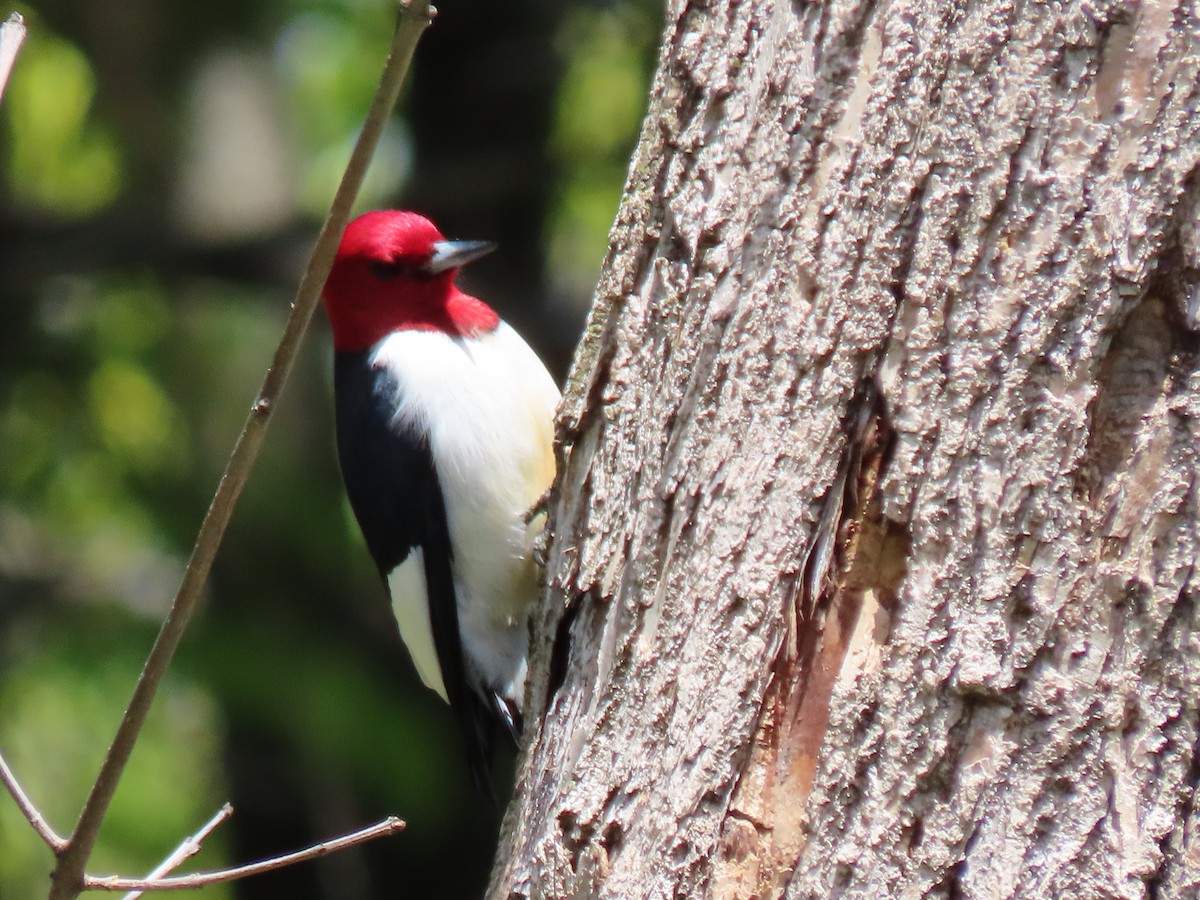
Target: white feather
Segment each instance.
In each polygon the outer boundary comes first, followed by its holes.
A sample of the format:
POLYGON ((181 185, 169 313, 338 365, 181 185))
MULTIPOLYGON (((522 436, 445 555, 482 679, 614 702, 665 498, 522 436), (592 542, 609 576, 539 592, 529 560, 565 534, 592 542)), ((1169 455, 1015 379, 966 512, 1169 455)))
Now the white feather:
MULTIPOLYGON (((521 702, 527 656, 527 614, 537 592, 537 574, 530 547, 541 523, 525 526, 523 516, 551 484, 554 468, 552 447, 553 417, 560 394, 538 357, 511 328, 502 322, 493 333, 474 338, 456 338, 434 331, 401 331, 384 338, 373 350, 372 365, 386 368, 398 384, 397 420, 427 432, 445 502, 452 546, 460 632, 467 662, 484 684, 521 702)), ((423 573, 419 580, 409 575, 389 580, 401 633, 426 684, 446 696, 439 671, 435 681, 426 661, 436 659, 429 622, 423 573)))
POLYGON ((393 609, 400 631, 422 682, 448 702, 448 698, 436 653, 426 596, 426 583, 422 548, 413 549, 405 561, 391 571, 387 578, 393 609))

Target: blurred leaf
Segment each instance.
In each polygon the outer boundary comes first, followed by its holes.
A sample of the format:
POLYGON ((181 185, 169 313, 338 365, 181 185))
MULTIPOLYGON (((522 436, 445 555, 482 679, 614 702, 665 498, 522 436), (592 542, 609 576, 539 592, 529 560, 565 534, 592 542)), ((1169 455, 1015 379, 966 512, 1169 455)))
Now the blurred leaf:
POLYGON ((98 356, 113 353, 128 355, 152 349, 166 334, 171 313, 161 289, 151 278, 113 279, 99 285, 99 294, 91 309, 91 319, 96 339, 98 356))
MULTIPOLYGON (((391 32, 391 7, 375 4, 352 12, 347 6, 328 4, 334 8, 299 15, 287 27, 278 45, 278 63, 292 95, 292 121, 300 142, 302 173, 298 190, 301 205, 313 215, 323 215, 341 177, 373 93, 382 61, 379 35, 391 32)), ((411 167, 411 148, 407 133, 399 121, 394 119, 385 129, 358 202, 358 208, 370 208, 396 192, 404 182, 411 167)))
POLYGON ((564 172, 553 213, 549 255, 554 268, 575 294, 588 295, 607 248, 607 236, 617 211, 629 158, 645 108, 649 76, 650 29, 643 8, 633 3, 619 3, 601 8, 574 8, 563 26, 560 42, 568 59, 567 71, 559 90, 552 148, 564 172))
POLYGON ((120 159, 117 145, 103 125, 89 115, 95 87, 93 73, 85 56, 72 44, 51 34, 40 22, 31 32, 6 91, 3 110, 10 123, 11 145, 8 179, 12 193, 21 202, 70 218, 91 214, 112 201, 121 185, 120 159))
POLYGON ((186 430, 181 416, 153 379, 139 366, 129 361, 106 358, 90 377, 88 389, 91 414, 108 449, 128 463, 131 469, 154 471, 179 467, 186 461, 187 449, 186 430))
POLYGON ((636 134, 645 108, 647 85, 643 48, 630 38, 622 16, 612 10, 575 10, 564 27, 563 43, 571 47, 567 72, 559 90, 557 122, 553 141, 556 154, 568 160, 610 158, 615 154, 627 159, 631 141, 636 134))
POLYGON ((35 371, 21 375, 13 384, 7 407, 0 415, 0 447, 4 448, 4 465, 0 467, 0 486, 7 495, 21 495, 33 490, 36 481, 46 476, 52 466, 57 450, 55 434, 62 431, 70 416, 72 400, 68 389, 57 376, 49 372, 35 371))

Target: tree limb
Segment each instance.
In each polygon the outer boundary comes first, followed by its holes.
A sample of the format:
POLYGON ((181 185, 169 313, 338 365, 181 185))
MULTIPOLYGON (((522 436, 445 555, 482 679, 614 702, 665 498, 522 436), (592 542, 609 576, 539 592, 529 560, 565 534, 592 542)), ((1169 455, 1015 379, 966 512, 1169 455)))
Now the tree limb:
MULTIPOLYGON (((211 819, 207 822, 194 834, 188 837, 158 866, 146 876, 145 880, 149 882, 161 881, 163 877, 200 851, 204 840, 221 824, 233 815, 234 810, 232 805, 226 802, 211 819)), ((135 889, 126 895, 122 900, 136 900, 143 895, 143 889, 135 889)))
POLYGON ((404 822, 394 815, 380 822, 344 836, 316 844, 302 850, 259 862, 221 870, 174 877, 137 879, 117 876, 84 876, 84 888, 89 890, 124 891, 144 891, 192 889, 214 884, 225 883, 254 875, 262 874, 295 864, 311 860, 381 837, 397 833, 406 827, 404 822))
POLYGON ((2 754, 0 754, 0 778, 26 819, 46 844, 57 854, 64 848, 67 842, 55 832, 22 788, 2 754))

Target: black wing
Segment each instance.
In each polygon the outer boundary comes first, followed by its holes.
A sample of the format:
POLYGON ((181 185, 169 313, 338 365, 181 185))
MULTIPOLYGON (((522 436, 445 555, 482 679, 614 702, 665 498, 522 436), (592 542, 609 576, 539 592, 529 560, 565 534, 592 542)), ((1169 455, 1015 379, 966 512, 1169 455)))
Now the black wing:
POLYGON ((338 455, 347 495, 368 548, 386 584, 389 573, 406 560, 414 546, 422 549, 432 634, 447 697, 465 735, 473 778, 479 790, 495 804, 490 778, 490 765, 496 724, 483 700, 468 684, 460 635, 452 567, 453 555, 442 492, 426 434, 393 422, 398 387, 385 371, 371 368, 367 352, 335 354, 335 395, 338 455))

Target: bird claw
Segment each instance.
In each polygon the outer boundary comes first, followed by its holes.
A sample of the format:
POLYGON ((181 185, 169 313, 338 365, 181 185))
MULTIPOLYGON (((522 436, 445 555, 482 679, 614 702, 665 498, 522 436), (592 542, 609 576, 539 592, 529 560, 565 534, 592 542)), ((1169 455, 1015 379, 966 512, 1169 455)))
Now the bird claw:
MULTIPOLYGON (((545 568, 548 557, 548 545, 549 539, 548 530, 544 521, 542 526, 533 540, 531 549, 532 557, 539 567, 545 568)), ((553 490, 551 485, 523 515, 523 521, 526 526, 530 526, 538 516, 546 513, 553 490)))
POLYGON ((548 529, 542 528, 534 539, 532 547, 532 558, 539 567, 545 569, 548 559, 548 529))
POLYGON ((523 521, 525 525, 529 525, 539 515, 547 512, 550 498, 553 492, 553 485, 546 489, 543 493, 523 515, 523 521))

